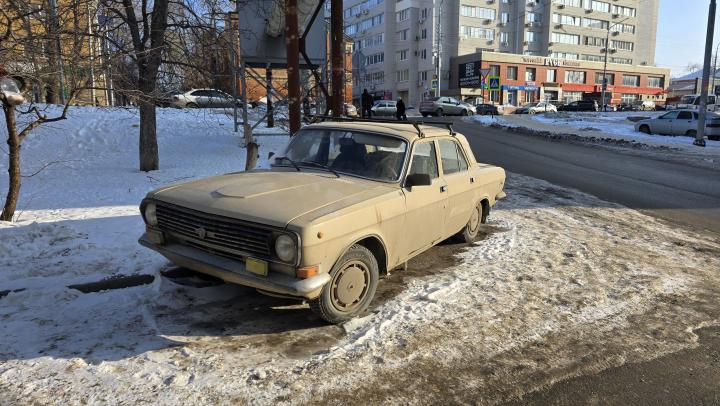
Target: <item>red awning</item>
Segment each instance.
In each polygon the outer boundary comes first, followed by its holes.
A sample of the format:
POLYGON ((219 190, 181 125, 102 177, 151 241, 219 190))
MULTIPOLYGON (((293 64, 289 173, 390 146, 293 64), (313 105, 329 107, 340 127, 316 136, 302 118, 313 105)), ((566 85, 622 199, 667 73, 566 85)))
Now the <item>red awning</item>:
POLYGON ((575 84, 565 84, 565 83, 560 86, 562 87, 563 91, 569 91, 590 92, 594 92, 595 90, 595 86, 593 85, 575 84))

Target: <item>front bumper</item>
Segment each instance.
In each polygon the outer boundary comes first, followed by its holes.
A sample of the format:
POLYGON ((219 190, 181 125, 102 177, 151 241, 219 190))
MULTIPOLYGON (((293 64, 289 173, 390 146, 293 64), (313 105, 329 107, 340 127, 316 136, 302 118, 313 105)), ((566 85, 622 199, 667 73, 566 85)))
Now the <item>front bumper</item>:
POLYGON ((244 263, 224 257, 213 255, 195 248, 175 243, 160 245, 156 244, 149 240, 146 233, 139 240, 140 244, 158 252, 176 265, 202 273, 214 276, 228 282, 255 288, 259 290, 282 296, 289 296, 307 299, 317 298, 325 284, 329 282, 330 278, 329 274, 325 273, 306 279, 300 279, 287 275, 271 271, 267 276, 256 275, 247 271, 244 263))

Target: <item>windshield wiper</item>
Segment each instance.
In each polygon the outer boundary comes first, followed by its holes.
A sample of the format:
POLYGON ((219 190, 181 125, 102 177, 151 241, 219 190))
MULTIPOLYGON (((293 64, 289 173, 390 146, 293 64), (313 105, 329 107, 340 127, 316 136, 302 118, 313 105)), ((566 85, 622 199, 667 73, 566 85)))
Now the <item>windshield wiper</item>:
POLYGON ((340 174, 336 171, 328 166, 317 162, 305 161, 300 161, 302 162, 298 162, 302 165, 308 165, 310 166, 322 168, 327 170, 331 172, 336 175, 336 177, 340 178, 340 174))
POLYGON ((282 156, 284 157, 278 157, 277 159, 283 160, 287 160, 298 172, 301 171, 300 167, 297 165, 298 164, 286 156, 282 156))

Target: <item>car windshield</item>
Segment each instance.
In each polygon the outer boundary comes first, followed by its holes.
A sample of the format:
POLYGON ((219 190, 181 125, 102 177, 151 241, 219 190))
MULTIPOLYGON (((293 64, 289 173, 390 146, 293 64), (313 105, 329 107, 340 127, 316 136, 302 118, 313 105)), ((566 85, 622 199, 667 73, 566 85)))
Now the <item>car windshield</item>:
POLYGON ((693 104, 694 102, 696 97, 694 96, 683 96, 681 99, 681 103, 684 104, 693 104))
POLYGON ((357 176, 387 182, 394 182, 399 180, 405 159, 407 148, 407 142, 400 138, 379 134, 374 134, 356 131, 332 130, 312 130, 300 131, 292 140, 288 147, 285 156, 301 167, 305 166, 314 167, 321 165, 326 166, 339 173, 357 176))
POLYGON ((531 104, 527 104, 523 107, 530 108, 538 106, 538 103, 529 103, 531 104))

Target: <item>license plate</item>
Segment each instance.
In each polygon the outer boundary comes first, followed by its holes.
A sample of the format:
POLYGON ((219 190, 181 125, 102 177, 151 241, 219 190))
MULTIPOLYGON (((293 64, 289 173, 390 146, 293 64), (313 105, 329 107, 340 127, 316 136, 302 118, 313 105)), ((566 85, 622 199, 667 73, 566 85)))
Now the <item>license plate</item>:
POLYGON ((246 268, 249 272, 263 276, 267 276, 268 272, 268 262, 252 258, 246 258, 246 268))

